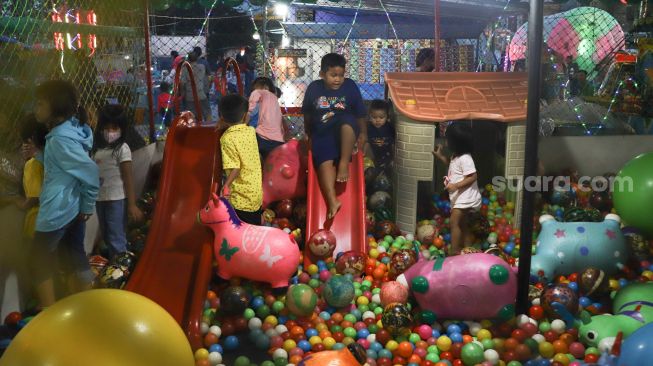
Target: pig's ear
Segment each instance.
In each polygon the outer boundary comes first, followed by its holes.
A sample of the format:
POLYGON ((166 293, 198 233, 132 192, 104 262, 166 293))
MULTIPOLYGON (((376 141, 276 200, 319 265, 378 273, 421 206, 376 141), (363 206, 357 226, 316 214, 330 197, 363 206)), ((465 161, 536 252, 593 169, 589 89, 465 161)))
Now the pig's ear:
POLYGON ((211 196, 211 200, 212 200, 214 205, 217 206, 219 201, 219 198, 216 193, 212 193, 211 196))

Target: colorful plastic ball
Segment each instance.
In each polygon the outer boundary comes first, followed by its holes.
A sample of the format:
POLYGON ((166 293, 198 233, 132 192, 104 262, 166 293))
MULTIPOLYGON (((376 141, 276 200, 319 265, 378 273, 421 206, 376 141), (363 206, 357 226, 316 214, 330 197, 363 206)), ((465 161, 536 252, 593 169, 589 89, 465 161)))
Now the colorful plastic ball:
POLYGON ((333 276, 326 281, 322 290, 322 295, 327 303, 331 306, 338 308, 345 307, 351 303, 355 295, 355 291, 354 284, 344 276, 338 275, 337 276, 333 276))
POLYGON ((286 306, 291 313, 297 316, 308 316, 312 314, 317 303, 318 298, 314 290, 309 286, 302 284, 289 286, 286 296, 286 306))
POLYGON ((554 285, 546 289, 542 294, 540 301, 542 307, 550 318, 558 318, 560 317, 551 305, 554 301, 562 305, 572 314, 576 314, 578 311, 578 296, 575 292, 565 285, 559 284, 561 285, 554 285))
POLYGON ((390 271, 389 272, 393 279, 394 278, 403 273, 410 267, 417 262, 417 255, 414 250, 410 249, 401 249, 392 254, 389 266, 390 271))
MULTIPOLYGON (((194 356, 185 334, 176 321, 166 310, 148 298, 132 292, 114 289, 98 289, 83 292, 66 297, 44 310, 25 325, 12 341, 4 353, 0 362, 4 365, 20 366, 27 365, 96 365, 100 366, 117 365, 147 365, 169 364, 190 365, 194 364, 194 356), (56 336, 47 337, 43 334, 51 334, 56 328, 56 336)), ((202 355, 205 360, 208 356, 208 352, 205 348, 202 355)))
POLYGON ((240 286, 230 286, 220 292, 220 311, 228 315, 233 315, 241 313, 246 306, 249 302, 250 296, 246 289, 240 286))
POLYGON ((609 292, 609 277, 602 270, 594 268, 588 268, 583 270, 581 274, 579 284, 579 288, 582 294, 586 296, 594 296, 601 297, 609 292))
POLYGON ((462 359, 465 366, 472 366, 482 362, 485 360, 484 351, 481 345, 475 342, 471 342, 466 344, 462 347, 461 354, 462 359))
POLYGON ((408 298, 408 292, 407 288, 400 283, 396 281, 384 282, 381 288, 380 298, 382 307, 392 303, 405 303, 408 298))
POLYGON ((355 277, 359 277, 365 269, 365 256, 361 252, 353 251, 349 251, 339 254, 336 260, 336 269, 339 274, 350 274, 355 277))
POLYGON ((452 342, 450 338, 446 336, 442 336, 438 337, 436 342, 437 348, 441 351, 447 351, 451 348, 452 342))
POLYGON ((314 233, 310 238, 307 243, 308 246, 312 254, 318 258, 326 258, 331 256, 336 247, 336 239, 335 235, 331 230, 321 229, 314 233))
POLYGON ((409 328, 412 323, 412 316, 409 309, 405 304, 397 303, 392 303, 387 305, 384 309, 381 320, 384 328, 394 335, 407 335, 409 332, 409 328))
POLYGON ((237 337, 236 336, 230 335, 225 338, 223 342, 223 346, 225 350, 235 350, 239 345, 239 341, 237 337))

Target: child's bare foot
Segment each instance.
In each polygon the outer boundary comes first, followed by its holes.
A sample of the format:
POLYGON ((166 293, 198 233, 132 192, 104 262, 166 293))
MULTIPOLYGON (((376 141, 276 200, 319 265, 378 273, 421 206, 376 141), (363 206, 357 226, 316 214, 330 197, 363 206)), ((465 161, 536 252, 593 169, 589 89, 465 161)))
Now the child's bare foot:
POLYGON ((329 205, 329 210, 327 215, 327 219, 329 220, 333 219, 338 212, 341 207, 341 203, 342 204, 339 200, 337 200, 331 205, 329 205))
POLYGON ((349 178, 349 164, 346 160, 344 163, 339 163, 338 166, 336 174, 336 182, 343 183, 343 182, 347 182, 349 178))

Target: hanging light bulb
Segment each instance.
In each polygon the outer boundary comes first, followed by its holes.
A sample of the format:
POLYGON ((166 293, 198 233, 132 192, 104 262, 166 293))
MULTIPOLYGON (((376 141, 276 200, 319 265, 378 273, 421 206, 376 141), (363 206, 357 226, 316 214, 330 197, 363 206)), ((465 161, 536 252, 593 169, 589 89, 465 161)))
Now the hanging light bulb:
POLYGON ((261 37, 260 36, 259 32, 255 32, 252 36, 253 39, 256 40, 260 40, 261 37))
POLYGON ((276 15, 285 19, 285 18, 288 14, 289 10, 288 4, 281 2, 277 2, 274 7, 275 15, 276 15))

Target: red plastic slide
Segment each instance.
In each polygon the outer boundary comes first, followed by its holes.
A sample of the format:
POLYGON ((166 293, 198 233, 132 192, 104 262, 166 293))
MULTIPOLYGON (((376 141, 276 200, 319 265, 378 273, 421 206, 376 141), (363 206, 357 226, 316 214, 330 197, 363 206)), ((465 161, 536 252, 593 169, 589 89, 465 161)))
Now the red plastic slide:
POLYGON ((213 154, 219 147, 219 136, 213 127, 187 127, 176 124, 169 132, 165 148, 162 173, 157 195, 156 208, 144 251, 136 267, 127 284, 126 289, 148 297, 166 309, 179 323, 185 331, 194 350, 202 346, 200 322, 204 302, 212 272, 213 250, 213 233, 206 227, 197 222, 197 211, 206 204, 213 184, 213 176, 214 166, 220 167, 219 154, 213 154))
MULTIPOLYGON (((336 236, 336 247, 334 254, 350 250, 354 250, 366 253, 368 249, 366 233, 365 185, 362 152, 358 152, 352 159, 349 169, 349 180, 346 184, 340 183, 336 184, 337 195, 342 204, 340 211, 332 222, 326 222, 327 207, 320 190, 316 172, 313 165, 312 154, 309 151, 308 164, 307 211, 306 234, 307 242, 313 233, 324 228, 330 229, 336 236)), ((317 260, 311 255, 308 245, 305 245, 304 262, 305 267, 317 260)))

